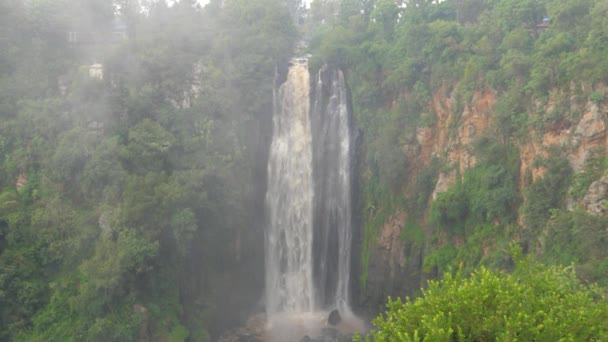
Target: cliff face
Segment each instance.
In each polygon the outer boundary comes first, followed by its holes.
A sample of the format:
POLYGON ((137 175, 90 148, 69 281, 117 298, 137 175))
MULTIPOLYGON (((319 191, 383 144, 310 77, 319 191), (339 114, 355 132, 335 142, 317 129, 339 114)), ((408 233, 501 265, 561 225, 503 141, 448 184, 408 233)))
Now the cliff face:
MULTIPOLYGON (((364 307, 373 312, 382 310, 386 297, 414 295, 427 279, 439 276, 437 269, 425 267, 425 260, 433 251, 445 246, 461 248, 469 237, 465 234, 451 234, 438 230, 429 220, 432 204, 441 193, 448 191, 461 181, 466 173, 477 164, 479 157, 473 144, 485 136, 496 136, 498 129, 494 121, 495 105, 500 96, 494 89, 485 89, 473 92, 468 101, 459 105, 457 90, 444 85, 433 92, 428 109, 435 118, 433 124, 417 128, 415 141, 402 145, 401 149, 408 159, 407 180, 401 191, 406 193, 414 191, 416 180, 425 169, 429 168, 433 160, 441 160, 441 166, 433 180, 434 187, 424 213, 412 213, 411 209, 397 208, 379 228, 369 255, 368 278, 359 302, 364 307), (412 236, 409 218, 418 214, 424 237, 412 236)), ((503 141, 517 148, 519 159, 518 191, 522 201, 519 208, 512 208, 517 214, 516 223, 510 224, 507 235, 512 239, 521 241, 527 237, 529 228, 521 209, 527 201, 526 193, 533 184, 543 178, 548 168, 538 161, 553 155, 557 149, 560 156, 566 159, 576 178, 585 175, 587 163, 593 158, 606 156, 608 145, 608 102, 596 99, 587 98, 580 100, 572 90, 563 92, 555 91, 546 99, 536 101, 527 113, 529 125, 521 136, 503 141), (544 113, 553 113, 560 110, 559 119, 534 125, 535 118, 544 113)), ((589 179, 590 184, 584 184, 584 194, 577 199, 568 192, 563 199, 569 211, 582 209, 591 215, 607 216, 608 176, 605 170, 600 167, 602 174, 589 179)), ((497 237, 483 240, 480 247, 482 258, 486 257, 497 246, 497 237)), ((548 230, 544 229, 536 239, 543 241, 547 239, 548 230)), ((498 229, 508 231, 495 219, 492 224, 498 229)), ((596 87, 596 93, 606 93, 606 87, 596 87)))

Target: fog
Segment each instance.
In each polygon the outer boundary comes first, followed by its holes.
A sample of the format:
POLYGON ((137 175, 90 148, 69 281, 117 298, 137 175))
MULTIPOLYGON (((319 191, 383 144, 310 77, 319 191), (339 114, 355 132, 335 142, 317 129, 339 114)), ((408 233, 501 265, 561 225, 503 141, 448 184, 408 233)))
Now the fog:
POLYGON ((104 341, 339 342, 363 332, 363 340, 434 339, 502 340, 506 336, 526 340, 608 340, 606 231, 608 224, 608 62, 608 9, 606 0, 456 0, 436 1, 350 0, 157 0, 0 0, 0 341, 104 341))
POLYGON ((0 1, 0 129, 1 177, 0 249, 5 269, 0 285, 2 316, 0 339, 30 339, 154 340, 160 337, 193 340, 226 340, 255 333, 266 340, 296 340, 334 327, 327 322, 331 310, 340 310, 340 334, 350 334, 360 326, 350 307, 352 223, 350 138, 355 135, 343 75, 336 70, 326 70, 334 76, 322 76, 304 66, 301 72, 317 83, 317 77, 330 77, 313 87, 308 81, 299 85, 306 93, 283 100, 276 96, 288 96, 294 57, 306 55, 301 3, 276 0, 145 2, 123 0, 37 1, 0 1), (306 126, 276 126, 282 120, 306 120, 321 114, 306 126), (286 304, 297 301, 304 286, 309 290, 306 306, 286 304), (285 271, 285 263, 308 254, 293 270, 285 271), (302 322, 297 317, 315 317, 296 333, 290 330, 302 322), (18 255, 29 264, 15 268, 9 256, 18 255), (317 87, 317 106, 308 90, 317 87), (306 209, 298 204, 305 189, 306 209), (307 180, 298 172, 309 169, 307 180), (291 281, 289 293, 281 284, 291 281), (296 150, 281 150, 286 143, 296 150))

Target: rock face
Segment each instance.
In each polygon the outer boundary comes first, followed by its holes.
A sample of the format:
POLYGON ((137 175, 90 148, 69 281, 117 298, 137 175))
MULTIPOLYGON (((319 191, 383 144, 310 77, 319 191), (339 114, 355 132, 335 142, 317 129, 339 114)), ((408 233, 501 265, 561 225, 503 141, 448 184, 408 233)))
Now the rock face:
POLYGON ((339 312, 336 308, 335 310, 331 311, 328 318, 328 324, 333 326, 338 325, 341 321, 341 317, 339 312))
MULTIPOLYGON (((584 113, 578 121, 560 126, 545 132, 538 138, 539 132, 532 131, 526 142, 520 145, 520 153, 521 165, 520 176, 522 189, 526 186, 524 177, 528 172, 532 177, 531 181, 535 181, 543 176, 545 171, 542 167, 534 167, 534 161, 541 157, 546 157, 549 149, 553 147, 558 147, 562 150, 566 151, 567 157, 574 172, 580 172, 588 159, 594 152, 608 149, 608 107, 588 100, 582 109, 571 100, 569 104, 569 112, 580 111, 584 113)), ((556 98, 550 98, 546 104, 536 104, 543 110, 548 112, 555 106, 556 98)), ((553 96, 564 96, 562 93, 553 96)))
MULTIPOLYGON (((471 153, 469 145, 478 139, 492 123, 490 115, 496 99, 496 92, 490 89, 474 92, 470 102, 458 109, 458 92, 445 84, 434 92, 429 106, 435 119, 431 126, 417 128, 415 138, 401 148, 407 156, 409 163, 407 174, 412 175, 405 187, 406 191, 415 191, 416 175, 429 166, 433 158, 446 158, 450 169, 440 173, 431 197, 433 200, 440 193, 448 190, 456 181, 457 173, 463 174, 466 169, 476 166, 477 158, 471 153)), ((403 227, 408 215, 404 212, 397 212, 392 215, 378 231, 376 244, 370 254, 366 288, 360 293, 359 303, 373 314, 383 311, 387 296, 398 296, 411 295, 423 285, 427 277, 422 270, 425 246, 423 242, 416 242, 406 236, 402 236, 403 227)))
MULTIPOLYGON (((475 166, 477 161, 472 145, 481 137, 495 134, 496 128, 492 119, 497 95, 493 89, 475 91, 466 104, 459 104, 457 90, 445 84, 433 92, 428 110, 435 119, 430 126, 416 128, 414 139, 408 139, 401 149, 408 159, 408 169, 403 171, 409 175, 402 192, 414 191, 417 176, 431 164, 434 157, 442 160, 445 166, 438 173, 430 201, 435 200, 438 194, 447 191, 466 170, 475 166)), ((520 153, 520 189, 521 195, 535 181, 543 177, 547 171, 535 161, 548 156, 551 149, 558 149, 567 158, 574 172, 581 172, 591 156, 608 151, 608 104, 577 98, 574 89, 564 91, 553 91, 548 99, 537 101, 534 109, 529 110, 529 122, 542 121, 540 127, 531 128, 526 136, 515 139, 520 153), (565 113, 555 122, 545 119, 558 110, 565 113)), ((402 210, 394 213, 378 228, 376 244, 371 250, 367 269, 368 273, 366 286, 358 296, 359 304, 373 314, 382 310, 387 296, 402 296, 414 294, 432 274, 425 273, 422 269, 424 254, 428 249, 431 232, 425 231, 425 241, 417 243, 403 232, 405 222, 410 214, 402 210)), ((582 205, 592 216, 608 215, 608 175, 592 183, 582 201, 576 205, 582 205)), ((440 245, 449 244, 457 247, 465 242, 438 233, 434 242, 440 245)), ((600 85, 593 90, 608 93, 608 88, 600 85)), ((482 246, 483 254, 488 255, 492 246, 482 246)), ((428 211, 417 216, 428 217, 428 211)), ((522 228, 524 223, 521 216, 519 221, 522 228)))
POLYGON ((607 122, 608 118, 608 108, 602 108, 589 100, 586 107, 586 112, 576 127, 569 143, 572 149, 569 159, 573 168, 576 172, 580 171, 591 152, 600 148, 606 148, 608 145, 607 122))
POLYGON ((435 188, 431 197, 434 201, 436 199, 438 194, 447 191, 456 181, 456 174, 453 172, 449 173, 440 173, 436 184, 435 188))
POLYGON ((608 176, 603 176, 600 180, 596 181, 591 184, 587 193, 583 198, 582 202, 587 211, 591 214, 597 216, 608 216, 608 176))
POLYGON ((383 310, 387 296, 397 297, 410 292, 414 289, 419 289, 422 283, 422 268, 423 248, 415 243, 401 240, 401 234, 406 217, 405 213, 401 212, 390 218, 383 226, 378 236, 375 247, 371 254, 368 269, 367 286, 365 291, 363 291, 360 304, 375 315, 383 310))

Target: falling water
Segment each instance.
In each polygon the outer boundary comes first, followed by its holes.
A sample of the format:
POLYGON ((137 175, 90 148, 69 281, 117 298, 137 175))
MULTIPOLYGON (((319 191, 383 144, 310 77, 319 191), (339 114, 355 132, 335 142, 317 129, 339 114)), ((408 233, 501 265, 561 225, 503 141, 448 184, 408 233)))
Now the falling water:
POLYGON ((344 76, 341 71, 325 67, 321 69, 311 85, 307 59, 293 59, 285 81, 275 92, 275 104, 273 122, 273 134, 268 167, 268 188, 266 199, 268 209, 269 225, 266 231, 266 307, 270 320, 284 314, 308 314, 337 308, 344 315, 350 314, 349 301, 349 286, 352 231, 351 195, 351 121, 344 76))
POLYGON ((352 231, 351 222, 351 125, 347 101, 346 86, 343 73, 339 70, 323 67, 318 73, 316 81, 311 114, 313 132, 313 174, 315 182, 314 231, 313 237, 314 265, 314 274, 316 293, 316 302, 323 308, 337 308, 343 315, 351 312, 348 304, 352 231))
POLYGON ((314 307, 314 301, 312 249, 313 229, 312 225, 313 215, 312 143, 309 109, 309 97, 310 87, 308 66, 306 61, 296 62, 290 67, 286 81, 275 94, 275 104, 273 122, 273 135, 270 152, 268 170, 268 186, 266 201, 268 206, 269 226, 266 231, 266 309, 269 316, 282 312, 294 313, 312 311, 314 307))

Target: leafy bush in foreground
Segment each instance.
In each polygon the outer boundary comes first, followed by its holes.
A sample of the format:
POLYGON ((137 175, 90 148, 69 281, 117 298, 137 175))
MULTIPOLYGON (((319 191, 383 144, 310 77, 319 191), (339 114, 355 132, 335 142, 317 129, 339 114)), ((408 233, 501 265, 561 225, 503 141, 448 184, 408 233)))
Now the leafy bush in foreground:
POLYGON ((522 257, 518 249, 513 253, 516 264, 514 272, 510 274, 499 271, 493 271, 482 267, 465 279, 460 271, 454 275, 448 274, 440 281, 430 281, 428 288, 422 291, 423 295, 413 301, 407 298, 405 303, 398 299, 394 301, 389 299, 388 311, 373 321, 376 328, 364 338, 356 337, 357 341, 462 341, 608 341, 608 302, 599 287, 582 285, 577 278, 572 267, 547 267, 522 257))

